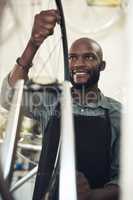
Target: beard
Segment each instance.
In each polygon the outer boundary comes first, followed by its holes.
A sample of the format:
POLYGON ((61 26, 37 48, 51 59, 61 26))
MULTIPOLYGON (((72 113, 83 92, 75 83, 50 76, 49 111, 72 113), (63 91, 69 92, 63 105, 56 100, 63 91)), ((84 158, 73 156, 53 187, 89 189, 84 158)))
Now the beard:
MULTIPOLYGON (((80 83, 76 83, 74 80, 74 74, 76 74, 72 72, 74 71, 71 71, 70 80, 72 84, 74 87, 74 88, 78 89, 82 89, 84 87, 86 89, 93 87, 94 85, 98 83, 100 76, 100 72, 99 67, 93 70, 88 71, 87 73, 89 76, 88 80, 86 82, 82 83, 78 82, 80 83)), ((78 70, 77 71, 78 73, 78 70)))

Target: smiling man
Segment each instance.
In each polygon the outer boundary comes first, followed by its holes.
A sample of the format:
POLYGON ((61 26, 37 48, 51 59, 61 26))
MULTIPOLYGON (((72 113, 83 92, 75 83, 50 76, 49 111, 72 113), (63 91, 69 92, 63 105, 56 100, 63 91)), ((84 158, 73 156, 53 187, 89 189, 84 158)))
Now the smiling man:
MULTIPOLYGON (((99 44, 95 41, 91 39, 87 38, 80 38, 73 43, 70 49, 69 56, 69 63, 71 82, 73 86, 72 91, 73 98, 75 111, 76 114, 74 115, 76 138, 77 162, 78 170, 83 173, 84 177, 89 184, 89 186, 91 189, 89 195, 86 199, 102 199, 113 200, 118 199, 118 193, 119 189, 118 185, 119 163, 118 158, 120 130, 120 104, 114 100, 108 97, 105 97, 101 92, 98 87, 98 83, 100 76, 100 74, 105 68, 106 63, 103 59, 103 53, 101 48, 99 44)), ((80 186, 81 190, 85 187, 80 186)))
POLYGON ((105 69, 105 63, 102 59, 103 55, 102 54, 102 50, 98 43, 97 44, 94 40, 86 38, 81 38, 74 42, 72 46, 71 47, 69 55, 69 64, 72 83, 76 88, 81 87, 84 85, 85 87, 91 89, 89 88, 93 86, 97 87, 97 84, 99 79, 100 71, 105 69))
MULTIPOLYGON (((69 61, 70 77, 72 85, 73 110, 75 133, 77 173, 77 184, 78 200, 118 200, 119 192, 119 185, 118 181, 119 171, 119 152, 120 130, 120 119, 121 107, 120 103, 113 99, 103 95, 98 87, 98 83, 101 71, 105 70, 105 62, 103 59, 103 53, 99 44, 94 40, 87 38, 80 38, 73 43, 69 52, 69 61)), ((42 199, 48 188, 51 171, 53 168, 59 140, 60 124, 60 114, 58 108, 60 104, 60 90, 57 88, 50 90, 50 86, 43 96, 43 102, 36 104, 33 102, 27 106, 24 103, 25 114, 38 120, 42 117, 41 124, 45 128, 44 132, 45 132, 36 181, 33 199, 38 200, 42 199)), ((17 59, 17 62, 12 71, 4 81, 1 94, 1 102, 4 107, 9 107, 14 86, 17 80, 22 79, 28 80, 28 72, 31 66, 32 60, 41 44, 44 42, 47 37, 53 33, 55 25, 60 22, 60 17, 58 11, 54 10, 49 10, 47 11, 42 11, 40 14, 36 15, 32 31, 31 37, 21 57, 17 59)), ((56 190, 56 196, 52 197, 52 199, 58 199, 58 193, 56 190)), ((30 93, 28 97, 30 98, 30 93)))

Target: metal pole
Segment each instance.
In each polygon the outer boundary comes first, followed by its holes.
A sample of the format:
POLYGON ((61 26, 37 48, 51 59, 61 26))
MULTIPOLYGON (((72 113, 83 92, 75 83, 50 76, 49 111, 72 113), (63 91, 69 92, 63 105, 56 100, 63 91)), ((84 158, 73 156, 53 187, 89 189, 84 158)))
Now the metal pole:
POLYGON ((38 166, 34 167, 30 172, 27 173, 29 174, 26 175, 18 181, 13 185, 10 191, 13 192, 17 190, 19 188, 26 182, 30 179, 35 175, 36 175, 38 168, 38 166))

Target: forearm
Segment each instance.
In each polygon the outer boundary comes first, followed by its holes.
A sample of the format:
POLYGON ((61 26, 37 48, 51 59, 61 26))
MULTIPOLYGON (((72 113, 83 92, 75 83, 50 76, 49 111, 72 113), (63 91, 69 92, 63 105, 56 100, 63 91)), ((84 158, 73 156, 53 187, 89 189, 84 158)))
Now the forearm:
POLYGON ((25 49, 22 55, 19 60, 19 63, 23 66, 25 67, 21 67, 19 64, 15 64, 15 65, 12 71, 9 76, 9 82, 10 86, 14 87, 15 83, 20 79, 22 79, 27 80, 28 78, 28 73, 31 66, 29 65, 31 64, 33 59, 35 55, 37 50, 38 50, 38 46, 37 48, 31 41, 29 41, 26 48, 25 49))
POLYGON ((104 188, 98 189, 96 189, 92 190, 91 195, 91 196, 90 200, 118 200, 119 198, 119 193, 120 189, 119 186, 115 185, 109 185, 104 188))
POLYGON ((56 24, 60 22, 60 16, 58 11, 53 9, 46 11, 41 11, 39 14, 35 15, 34 22, 30 39, 22 55, 19 60, 19 63, 16 64, 13 70, 10 74, 9 79, 9 83, 11 87, 15 87, 14 86, 17 80, 22 79, 26 80, 28 77, 28 73, 29 69, 31 66, 32 61, 37 51, 40 46, 49 35, 53 34, 54 28, 56 24))

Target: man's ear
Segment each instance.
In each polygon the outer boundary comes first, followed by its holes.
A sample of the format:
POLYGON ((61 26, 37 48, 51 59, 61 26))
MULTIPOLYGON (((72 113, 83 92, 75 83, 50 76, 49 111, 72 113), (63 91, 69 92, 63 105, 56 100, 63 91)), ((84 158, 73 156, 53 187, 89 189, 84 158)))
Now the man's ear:
POLYGON ((99 67, 100 71, 104 71, 106 64, 106 63, 107 62, 103 61, 101 62, 99 67))

